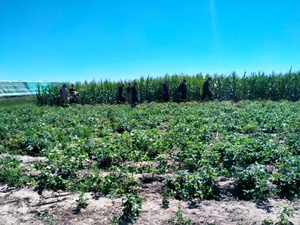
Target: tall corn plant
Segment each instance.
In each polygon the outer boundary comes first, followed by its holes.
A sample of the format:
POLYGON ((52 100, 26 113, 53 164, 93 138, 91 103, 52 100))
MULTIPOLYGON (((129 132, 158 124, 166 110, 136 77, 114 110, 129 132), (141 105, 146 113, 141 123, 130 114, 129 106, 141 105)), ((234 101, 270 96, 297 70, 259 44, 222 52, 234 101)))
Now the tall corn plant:
MULTIPOLYGON (((240 76, 235 73, 228 75, 214 75, 210 87, 213 97, 221 101, 226 100, 238 101, 241 100, 285 100, 296 101, 300 99, 300 72, 291 72, 284 74, 275 74, 267 75, 264 73, 253 73, 248 76, 240 76)), ((162 101, 162 97, 161 86, 165 78, 169 80, 170 100, 176 102, 181 100, 178 92, 178 87, 184 78, 187 82, 188 90, 188 95, 191 100, 199 101, 201 98, 203 84, 205 80, 209 75, 205 75, 199 74, 192 76, 181 74, 171 75, 167 74, 163 77, 154 78, 149 76, 141 78, 132 82, 137 82, 141 102, 162 101)), ((82 104, 115 104, 117 89, 121 82, 113 82, 106 80, 98 82, 94 80, 90 82, 76 83, 75 87, 78 92, 77 103, 82 104)), ((59 92, 60 85, 53 85, 45 87, 39 86, 36 97, 38 105, 59 105, 60 101, 59 92)), ((124 83, 128 84, 125 79, 124 83)))
POLYGON ((38 105, 59 105, 60 103, 60 95, 59 91, 60 87, 58 84, 56 84, 45 86, 38 84, 37 89, 36 99, 38 105))

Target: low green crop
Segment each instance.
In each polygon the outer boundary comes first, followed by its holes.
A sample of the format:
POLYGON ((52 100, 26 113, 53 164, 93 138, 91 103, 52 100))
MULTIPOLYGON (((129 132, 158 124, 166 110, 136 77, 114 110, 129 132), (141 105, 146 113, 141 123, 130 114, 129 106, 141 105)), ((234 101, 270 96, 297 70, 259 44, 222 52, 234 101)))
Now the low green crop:
POLYGON ((132 174, 128 173, 124 173, 121 171, 114 171, 116 172, 111 172, 107 175, 105 176, 97 174, 92 174, 86 177, 85 177, 83 182, 86 187, 87 191, 91 191, 100 194, 104 195, 108 195, 112 197, 123 196, 121 195, 131 193, 136 194, 138 189, 139 181, 132 176, 132 174))
POLYGON ((268 184, 267 180, 268 178, 268 174, 264 168, 260 165, 258 164, 254 164, 250 166, 245 170, 243 170, 237 171, 235 185, 235 189, 237 196, 238 196, 243 199, 252 199, 255 201, 263 200, 267 198, 268 196, 268 184))
POLYGON ((122 205, 123 209, 122 212, 121 219, 130 220, 131 222, 135 222, 137 219, 141 210, 142 206, 142 198, 139 196, 131 194, 127 194, 122 197, 122 205))
POLYGON ((276 190, 275 190, 278 195, 282 197, 293 198, 299 198, 300 194, 300 161, 298 156, 294 157, 286 158, 279 166, 279 171, 274 173, 273 172, 274 182, 276 185, 276 190))
POLYGON ((23 170, 18 159, 10 157, 11 156, 7 156, 3 157, 0 157, 0 181, 1 183, 5 183, 10 186, 15 187, 21 187, 25 185, 28 180, 28 178, 23 174, 23 170))
POLYGON ((179 207, 175 217, 168 220, 168 224, 177 225, 190 225, 191 223, 191 219, 187 219, 183 218, 183 213, 184 213, 182 209, 179 207))
POLYGON ((191 173, 187 171, 179 171, 172 177, 170 176, 166 178, 163 193, 165 200, 167 196, 174 196, 175 198, 188 200, 197 199, 209 199, 213 194, 215 186, 214 176, 209 170, 205 169, 204 170, 200 169, 199 171, 191 173))
MULTIPOLYGON (((162 190, 156 190, 161 193, 164 206, 168 204, 170 197, 188 201, 215 198, 222 198, 227 191, 222 190, 222 180, 234 180, 235 192, 231 188, 229 192, 242 199, 258 201, 270 197, 299 198, 299 128, 300 102, 247 101, 231 102, 227 101, 217 102, 153 103, 141 104, 133 108, 128 105, 104 105, 96 104, 99 98, 95 96, 96 100, 92 98, 86 101, 95 102, 90 105, 75 104, 67 108, 51 106, 24 105, 8 107, 0 107, 0 152, 2 153, 0 167, 0 182, 13 186, 35 185, 41 190, 46 189, 90 192, 103 196, 114 197, 133 196, 136 201, 150 181, 164 182, 162 190), (5 157, 16 154, 26 159, 22 162, 13 157, 5 157), (152 177, 146 181, 145 177, 152 177), (270 186, 268 182, 273 182, 270 186)), ((235 82, 235 92, 230 92, 230 96, 237 96, 240 79, 236 76, 235 81, 229 79, 227 84, 235 82)), ((169 85, 175 87, 181 77, 172 77, 169 85)), ((145 80, 145 88, 151 89, 151 80, 145 80)), ((91 86, 95 91, 102 86, 95 83, 91 86)), ((143 96, 154 97, 155 91, 143 96)), ((107 87, 114 89, 108 82, 107 87)), ((197 84, 193 84, 195 93, 197 84)))

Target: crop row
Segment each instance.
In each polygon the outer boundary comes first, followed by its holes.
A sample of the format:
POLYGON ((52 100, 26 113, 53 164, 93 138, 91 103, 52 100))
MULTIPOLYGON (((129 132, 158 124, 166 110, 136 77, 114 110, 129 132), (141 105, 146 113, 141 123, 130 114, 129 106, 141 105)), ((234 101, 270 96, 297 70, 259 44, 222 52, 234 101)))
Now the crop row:
MULTIPOLYGON (((253 74, 241 77, 233 73, 229 76, 219 75, 213 75, 210 87, 214 98, 220 101, 227 100, 237 101, 244 100, 273 100, 271 101, 286 100, 297 101, 300 97, 300 72, 290 73, 284 74, 275 74, 267 75, 263 73, 253 74)), ((97 81, 79 83, 78 81, 75 85, 76 90, 78 91, 77 102, 81 104, 112 104, 116 103, 116 91, 121 82, 113 82, 107 80, 96 82, 97 81)), ((201 74, 194 75, 196 76, 172 75, 173 76, 165 75, 168 78, 171 97, 171 101, 179 102, 180 98, 177 91, 179 85, 183 79, 187 79, 188 93, 189 99, 198 101, 201 99, 202 87, 206 77, 201 74)), ((138 83, 138 87, 141 102, 158 102, 162 101, 161 86, 164 78, 141 77, 140 79, 134 81, 138 83)), ((60 86, 54 85, 46 87, 39 87, 37 95, 37 103, 40 105, 60 105, 59 91, 60 86)), ((124 80, 126 86, 128 81, 124 80)))

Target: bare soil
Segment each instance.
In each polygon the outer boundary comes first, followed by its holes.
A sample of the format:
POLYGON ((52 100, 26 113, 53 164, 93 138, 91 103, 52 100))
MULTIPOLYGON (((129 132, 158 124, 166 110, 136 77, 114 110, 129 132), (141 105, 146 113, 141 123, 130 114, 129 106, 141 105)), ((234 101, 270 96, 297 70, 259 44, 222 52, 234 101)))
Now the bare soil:
MULTIPOLYGON (((26 188, 18 189, 1 186, 0 189, 0 225, 30 224, 34 225, 45 224, 108 224, 113 217, 119 217, 122 211, 121 204, 121 199, 111 199, 104 197, 98 197, 89 192, 84 196, 88 198, 88 206, 79 212, 76 212, 76 201, 80 193, 44 191, 40 196, 33 188, 26 188)), ((144 197, 142 206, 142 210, 136 223, 138 225, 159 225, 168 224, 168 220, 176 218, 176 213, 180 207, 183 211, 183 219, 191 219, 191 224, 205 224, 212 223, 222 225, 235 225, 239 224, 248 225, 261 224, 262 220, 267 219, 278 221, 278 216, 275 212, 282 206, 287 206, 294 209, 294 217, 289 220, 294 224, 300 225, 300 201, 290 201, 279 199, 271 199, 262 203, 256 203, 249 201, 240 201, 232 199, 222 200, 208 200, 196 202, 185 202, 174 199, 170 199, 168 207, 163 207, 162 202, 161 195, 158 193, 161 187, 161 182, 155 181, 142 185, 144 197)), ((126 221, 119 224, 131 224, 126 221)))

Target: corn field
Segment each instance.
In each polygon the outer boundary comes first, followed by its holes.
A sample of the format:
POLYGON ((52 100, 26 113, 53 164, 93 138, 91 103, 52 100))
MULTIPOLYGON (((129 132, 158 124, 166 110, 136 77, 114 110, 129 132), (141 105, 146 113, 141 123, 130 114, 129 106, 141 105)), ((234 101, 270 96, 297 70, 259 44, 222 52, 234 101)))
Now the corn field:
MULTIPOLYGON (((214 75, 210 84, 210 89, 215 100, 223 101, 226 100, 236 101, 245 100, 271 100, 276 101, 283 100, 296 101, 300 99, 300 72, 290 72, 285 74, 275 74, 267 75, 264 73, 254 73, 248 76, 239 76, 235 73, 228 75, 214 75)), ((179 102, 180 98, 177 89, 184 78, 187 82, 189 99, 193 101, 200 101, 202 92, 202 87, 205 80, 209 75, 198 74, 193 76, 185 75, 167 75, 163 77, 154 78, 149 76, 140 78, 129 82, 137 82, 141 102, 158 102, 162 101, 161 85, 166 77, 168 79, 171 101, 179 102)), ((116 104, 116 93, 121 82, 125 83, 124 93, 129 80, 123 80, 119 82, 113 82, 108 80, 102 81, 93 81, 89 82, 77 82, 75 86, 77 93, 77 103, 82 104, 116 104)), ((59 84, 45 87, 39 86, 37 94, 37 105, 60 105, 60 100, 59 91, 60 87, 59 84)), ((68 88, 71 85, 67 84, 68 88)))

